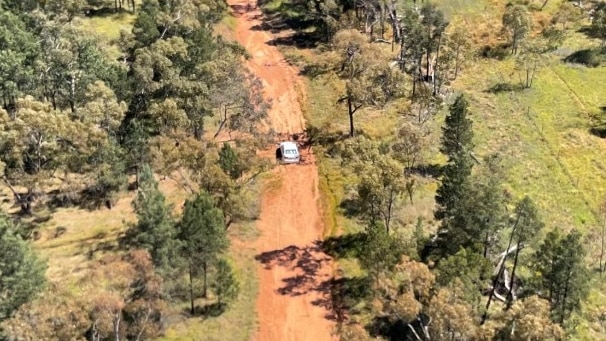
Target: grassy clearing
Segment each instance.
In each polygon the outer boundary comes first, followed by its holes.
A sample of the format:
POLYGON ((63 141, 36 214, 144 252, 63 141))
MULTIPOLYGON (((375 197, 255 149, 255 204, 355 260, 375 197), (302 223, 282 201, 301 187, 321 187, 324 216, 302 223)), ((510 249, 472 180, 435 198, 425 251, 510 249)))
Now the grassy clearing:
MULTIPOLYGON (((51 219, 40 227, 40 238, 34 242, 34 246, 41 256, 48 261, 47 277, 51 283, 50 290, 58 287, 63 288, 60 300, 71 300, 81 296, 83 290, 80 285, 80 280, 85 277, 97 266, 96 261, 105 255, 123 252, 117 248, 119 236, 127 229, 127 224, 136 220, 131 203, 135 194, 129 193, 122 196, 111 210, 103 209, 92 211, 75 208, 58 209, 54 212, 51 219), (56 237, 57 227, 64 227, 66 232, 56 237)), ((236 301, 232 303, 222 315, 205 319, 200 317, 187 318, 187 314, 182 314, 188 303, 175 304, 171 306, 167 317, 168 325, 165 336, 159 340, 248 340, 256 327, 256 316, 254 312, 258 286, 254 258, 255 251, 244 242, 253 241, 259 236, 253 222, 231 226, 229 234, 232 244, 228 256, 232 263, 241 287, 241 293, 236 301)), ((170 179, 160 181, 160 188, 170 204, 174 205, 177 213, 184 201, 189 195, 185 190, 170 179)), ((106 281, 94 281, 90 283, 101 289, 106 281)), ((200 300, 196 303, 202 305, 213 302, 212 296, 208 301, 200 300)), ((95 292, 94 288, 86 287, 87 292, 95 292)))
POLYGON ((121 13, 110 14, 105 16, 85 17, 77 17, 75 20, 75 24, 86 32, 90 33, 93 37, 97 39, 103 48, 103 52, 110 60, 116 60, 120 55, 120 51, 114 42, 119 39, 121 30, 129 31, 136 18, 136 15, 129 12, 119 12, 121 13))
MULTIPOLYGON (((94 262, 104 254, 117 252, 118 237, 129 228, 127 224, 136 220, 131 203, 134 198, 134 193, 129 193, 122 196, 111 210, 104 208, 92 211, 73 207, 57 209, 50 220, 39 227, 40 238, 34 242, 34 246, 48 262, 47 278, 52 282, 59 284, 76 283, 78 279, 85 275, 94 262), (58 228, 65 228, 65 232, 57 236, 58 228)), ((171 180, 160 181, 160 188, 167 197, 167 201, 176 207, 180 206, 187 195, 183 189, 174 185, 171 180)))
POLYGON ((470 94, 474 116, 474 128, 478 153, 485 154, 497 152, 502 156, 509 171, 507 182, 515 199, 525 194, 531 195, 538 203, 548 226, 559 226, 565 228, 578 227, 585 231, 596 223, 595 214, 599 202, 605 195, 606 178, 603 171, 606 166, 600 158, 604 151, 604 141, 590 133, 592 115, 597 114, 602 106, 600 96, 606 88, 599 80, 606 75, 605 68, 594 69, 564 64, 554 57, 548 66, 540 71, 532 88, 516 92, 489 93, 488 89, 499 83, 515 84, 519 82, 511 60, 501 62, 482 60, 467 71, 455 85, 457 89, 470 94))
POLYGON ((130 30, 136 18, 136 15, 129 12, 121 12, 112 14, 104 16, 95 16, 88 18, 80 18, 77 23, 84 29, 108 41, 110 41, 120 38, 120 30, 130 30))

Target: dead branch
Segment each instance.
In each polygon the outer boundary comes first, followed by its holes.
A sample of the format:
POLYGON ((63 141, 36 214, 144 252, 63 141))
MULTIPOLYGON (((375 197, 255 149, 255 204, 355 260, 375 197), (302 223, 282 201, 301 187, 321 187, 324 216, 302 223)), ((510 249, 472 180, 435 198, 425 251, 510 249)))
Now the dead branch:
MULTIPOLYGON (((500 270, 507 256, 513 253, 518 249, 518 245, 514 245, 507 250, 503 252, 499 255, 499 260, 495 267, 495 269, 493 272, 493 276, 496 276, 500 270)), ((521 245, 522 249, 525 245, 521 245)))

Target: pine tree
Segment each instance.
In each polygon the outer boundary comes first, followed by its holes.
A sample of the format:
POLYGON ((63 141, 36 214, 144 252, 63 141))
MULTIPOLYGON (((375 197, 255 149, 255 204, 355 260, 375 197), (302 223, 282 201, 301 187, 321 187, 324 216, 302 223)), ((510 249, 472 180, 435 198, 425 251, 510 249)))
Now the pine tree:
POLYGON ((216 266, 216 272, 213 280, 211 284, 211 287, 217 297, 217 302, 220 307, 229 301, 234 299, 238 296, 240 288, 239 283, 235 277, 232 269, 229 263, 223 259, 218 259, 216 266))
POLYGON ((7 216, 0 214, 0 321, 9 318, 23 304, 29 301, 42 289, 45 282, 45 275, 46 265, 39 260, 28 245, 17 232, 15 227, 7 216))
POLYGON ((515 299, 513 286, 519 261, 519 255, 526 244, 536 238, 536 237, 544 225, 539 216, 538 211, 532 200, 527 195, 518 203, 515 209, 516 217, 515 223, 511 232, 511 240, 515 241, 516 245, 516 250, 514 256, 514 261, 509 285, 509 289, 507 299, 507 307, 509 308, 515 299))
POLYGON ((469 191, 470 183, 469 179, 473 165, 470 153, 473 146, 472 140, 473 138, 472 125, 471 121, 467 118, 468 110, 468 103, 462 95, 456 99, 454 103, 450 108, 450 113, 446 118, 441 141, 441 145, 440 151, 448 157, 448 163, 444 168, 441 186, 437 189, 436 200, 439 209, 435 212, 436 219, 447 219, 456 216, 462 200, 469 191))
POLYGON ((550 301, 552 310, 552 317, 555 322, 562 323, 568 318, 573 311, 579 307, 581 301, 586 297, 588 290, 589 271, 584 262, 585 252, 582 244, 581 235, 578 231, 574 230, 565 237, 561 237, 557 230, 547 234, 544 242, 534 255, 534 271, 540 274, 538 291, 550 301))
POLYGON ((436 219, 443 220, 437 238, 437 251, 443 256, 452 255, 459 251, 460 247, 466 247, 470 240, 478 237, 470 234, 466 230, 470 224, 468 201, 471 191, 471 185, 470 178, 473 162, 470 154, 473 144, 472 122, 467 118, 468 110, 468 103, 461 94, 450 107, 450 112, 446 119, 443 132, 440 151, 448 157, 448 163, 444 168, 441 184, 436 193, 436 201, 438 208, 434 214, 436 219))
POLYGON ((231 147, 229 143, 225 142, 223 146, 219 152, 219 160, 218 162, 220 167, 232 180, 236 180, 240 178, 246 167, 240 160, 237 152, 231 147))
POLYGON ((365 233, 365 240, 362 245, 360 261, 361 266, 367 270, 374 278, 377 285, 379 278, 382 273, 392 268, 397 264, 404 249, 402 243, 395 237, 389 234, 380 222, 378 223, 369 225, 365 233))
POLYGON ((177 253, 176 238, 178 230, 175 227, 175 223, 171 214, 173 208, 166 204, 164 196, 158 187, 158 182, 154 179, 152 170, 148 165, 144 165, 139 177, 139 185, 138 194, 133 204, 138 220, 137 224, 131 228, 129 232, 130 242, 137 246, 145 249, 149 251, 155 266, 160 268, 167 269, 177 253))
POLYGON ((441 147, 440 152, 447 156, 450 163, 462 155, 468 155, 474 147, 473 142, 473 138, 472 121, 467 117, 469 104, 463 95, 460 95, 450 107, 449 114, 445 120, 445 125, 442 129, 441 147))
POLYGON ((179 239, 182 243, 182 256, 187 261, 189 274, 190 286, 191 313, 194 313, 194 293, 193 282, 195 277, 197 277, 201 270, 203 277, 203 297, 207 297, 207 276, 210 266, 217 262, 217 257, 225 251, 229 246, 229 239, 227 238, 224 220, 222 211, 216 207, 212 198, 207 192, 202 191, 192 200, 186 201, 183 216, 179 226, 179 239))

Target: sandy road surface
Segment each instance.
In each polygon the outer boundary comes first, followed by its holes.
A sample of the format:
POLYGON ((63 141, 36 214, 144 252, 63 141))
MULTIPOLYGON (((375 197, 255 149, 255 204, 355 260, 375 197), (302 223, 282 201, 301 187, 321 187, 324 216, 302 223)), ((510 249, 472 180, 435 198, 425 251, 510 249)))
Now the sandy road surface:
MULTIPOLYGON (((257 306, 260 327, 253 339, 257 341, 291 341, 306 340, 313 341, 336 340, 332 334, 334 325, 330 308, 329 284, 332 277, 332 260, 317 247, 324 228, 319 205, 318 174, 313 155, 304 153, 306 164, 279 166, 274 170, 274 179, 263 194, 260 217, 258 227, 261 233, 256 245, 260 284, 257 306)), ((299 102, 297 87, 301 82, 296 69, 288 65, 276 47, 267 43, 273 39, 272 34, 260 29, 262 14, 259 9, 248 9, 248 0, 227 0, 237 18, 236 38, 253 57, 246 64, 264 83, 265 97, 273 102, 269 115, 268 127, 280 133, 301 133, 304 128, 304 120, 299 102)))

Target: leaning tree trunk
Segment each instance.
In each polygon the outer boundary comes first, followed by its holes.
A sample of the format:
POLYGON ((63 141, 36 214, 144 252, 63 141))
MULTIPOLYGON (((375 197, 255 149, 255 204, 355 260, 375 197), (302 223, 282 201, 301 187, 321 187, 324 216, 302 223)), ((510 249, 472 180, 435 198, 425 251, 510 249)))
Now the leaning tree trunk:
POLYGON ((519 258, 519 254, 521 247, 521 242, 518 240, 516 252, 514 258, 514 262, 508 290, 507 301, 506 310, 507 310, 512 307, 511 306, 516 297, 514 290, 514 284, 515 276, 519 258))
POLYGON ((519 222, 519 216, 518 216, 512 230, 508 244, 507 248, 501 259, 498 264, 498 268, 497 272, 494 276, 491 289, 489 295, 485 310, 480 323, 482 326, 488 318, 488 314, 491 303, 496 290, 496 286, 500 277, 504 270, 505 264, 506 259, 510 252, 511 247, 517 226, 519 222))

